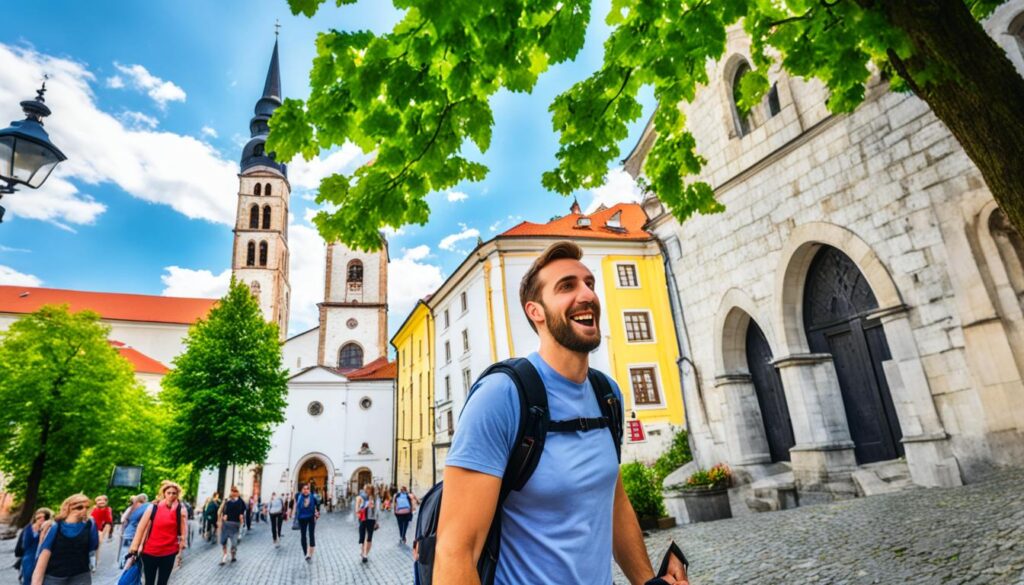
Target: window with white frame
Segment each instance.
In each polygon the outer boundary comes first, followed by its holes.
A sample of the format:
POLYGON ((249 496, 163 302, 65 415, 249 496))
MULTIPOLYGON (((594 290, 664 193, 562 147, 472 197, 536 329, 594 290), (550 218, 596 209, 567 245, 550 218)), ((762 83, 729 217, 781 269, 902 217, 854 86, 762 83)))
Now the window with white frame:
POLYGON ((450 376, 446 375, 444 378, 445 388, 444 401, 450 400, 451 396, 451 383, 450 376))
POLYGON ((449 341, 445 341, 444 348, 445 346, 445 359, 446 363, 450 363, 451 361, 451 345, 449 341))
POLYGON ((453 414, 450 409, 446 414, 447 430, 450 438, 454 433, 454 419, 453 414))
POLYGON ((468 301, 466 292, 462 292, 460 295, 461 310, 464 314, 468 309, 468 301))
POLYGON ((445 309, 443 313, 444 317, 444 326, 446 330, 450 325, 450 317, 449 310, 445 309))
POLYGON ((637 269, 635 264, 618 264, 617 268, 618 284, 620 288, 638 288, 638 284, 637 269))
POLYGON ((646 311, 628 311, 624 313, 625 330, 627 341, 632 342, 653 341, 652 329, 650 321, 650 314, 646 311))
POLYGON ((470 350, 468 330, 463 329, 462 333, 463 353, 467 352, 470 350))
POLYGON ((634 404, 639 406, 648 405, 657 405, 661 404, 660 392, 658 388, 656 379, 655 368, 647 366, 645 367, 630 367, 630 379, 633 392, 634 404))
POLYGON ((472 384, 471 372, 469 368, 465 368, 462 372, 463 382, 463 389, 467 395, 467 397, 472 384))

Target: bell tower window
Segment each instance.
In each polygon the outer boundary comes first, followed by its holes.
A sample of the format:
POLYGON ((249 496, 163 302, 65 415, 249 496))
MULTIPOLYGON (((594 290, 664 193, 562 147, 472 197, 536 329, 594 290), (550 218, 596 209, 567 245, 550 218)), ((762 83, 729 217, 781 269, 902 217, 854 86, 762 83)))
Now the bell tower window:
POLYGON ((250 212, 249 229, 258 229, 259 225, 259 205, 252 205, 250 212))
POLYGON ((739 138, 749 134, 753 126, 751 112, 744 113, 739 104, 741 100, 741 82, 743 77, 751 71, 750 65, 744 60, 738 66, 732 80, 732 106, 736 128, 736 132, 739 138))
POLYGON ((272 213, 270 205, 265 205, 263 209, 262 228, 265 229, 271 229, 271 223, 272 213))
POLYGON ((363 265, 361 261, 357 260, 354 260, 349 263, 347 270, 347 282, 351 284, 356 283, 362 284, 363 280, 363 265))
POLYGON ((262 268, 267 266, 268 252, 268 245, 266 241, 261 241, 259 245, 259 264, 262 268))
POLYGON ((255 266, 256 251, 256 247, 254 241, 249 241, 247 247, 246 266, 255 266))
POLYGON ((257 196, 261 196, 261 184, 257 183, 254 188, 254 195, 257 196))
POLYGON ((269 183, 265 184, 264 193, 267 197, 272 195, 272 185, 269 183))

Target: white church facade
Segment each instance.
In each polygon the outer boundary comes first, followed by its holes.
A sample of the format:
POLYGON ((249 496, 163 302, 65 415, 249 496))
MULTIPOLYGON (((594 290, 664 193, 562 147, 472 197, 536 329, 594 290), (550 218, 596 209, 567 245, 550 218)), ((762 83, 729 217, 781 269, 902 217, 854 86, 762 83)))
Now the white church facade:
MULTIPOLYGON (((263 465, 229 468, 227 482, 238 485, 246 496, 297 491, 298 484, 308 482, 321 497, 335 497, 350 493, 365 483, 389 483, 392 473, 395 365, 387 359, 387 271, 388 257, 386 240, 378 252, 358 252, 336 243, 327 244, 324 299, 319 305, 319 326, 286 339, 290 299, 288 236, 287 230, 290 188, 286 165, 276 161, 265 149, 269 118, 282 101, 278 49, 276 42, 263 92, 250 123, 251 138, 243 150, 240 167, 238 201, 232 258, 232 276, 249 286, 268 322, 277 323, 283 336, 283 364, 289 374, 285 422, 274 429, 270 451, 263 465)), ((216 490, 216 471, 204 472, 198 491, 202 498, 216 490)))

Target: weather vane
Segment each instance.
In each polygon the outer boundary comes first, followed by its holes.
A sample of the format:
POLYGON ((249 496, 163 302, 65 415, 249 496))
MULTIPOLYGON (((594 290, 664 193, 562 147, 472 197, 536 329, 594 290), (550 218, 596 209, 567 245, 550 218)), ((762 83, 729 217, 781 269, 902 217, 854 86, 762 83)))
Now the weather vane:
POLYGON ((275 37, 279 36, 279 31, 281 27, 279 20, 280 19, 276 19, 275 26, 275 37))

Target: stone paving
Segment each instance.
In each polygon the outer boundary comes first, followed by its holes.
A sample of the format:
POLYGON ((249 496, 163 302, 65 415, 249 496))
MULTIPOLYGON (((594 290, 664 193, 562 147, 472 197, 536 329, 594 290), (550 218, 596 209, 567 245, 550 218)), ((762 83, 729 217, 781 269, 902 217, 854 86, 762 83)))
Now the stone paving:
MULTIPOLYGON (((983 483, 952 489, 917 489, 906 492, 688 526, 649 534, 646 543, 656 564, 672 538, 676 540, 690 559, 692 585, 711 585, 749 583, 792 584, 961 584, 1024 585, 1024 470, 1002 471, 983 483)), ((396 523, 391 515, 382 519, 369 564, 360 564, 355 525, 350 514, 325 514, 318 526, 317 558, 309 565, 302 559, 297 532, 287 530, 281 549, 272 546, 267 525, 257 525, 242 539, 237 563, 219 567, 219 546, 198 542, 188 551, 183 567, 172 576, 171 585, 198 584, 248 585, 411 584, 411 549, 398 543, 396 523)), ((114 585, 117 574, 108 551, 94 585, 114 585)), ((0 585, 15 585, 16 579, 13 569, 0 570, 0 585)), ((12 560, 13 541, 0 542, 0 559, 12 560)), ((616 569, 615 583, 626 583, 616 569)))

